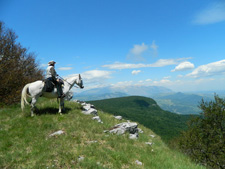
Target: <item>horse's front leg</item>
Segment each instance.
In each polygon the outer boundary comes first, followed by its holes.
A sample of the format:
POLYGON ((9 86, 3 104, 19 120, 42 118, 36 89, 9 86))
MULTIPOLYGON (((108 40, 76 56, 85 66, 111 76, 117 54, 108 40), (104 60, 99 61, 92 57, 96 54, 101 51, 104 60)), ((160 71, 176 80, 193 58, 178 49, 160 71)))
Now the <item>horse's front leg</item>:
POLYGON ((59 109, 59 114, 62 115, 62 111, 64 111, 64 99, 62 98, 60 98, 59 109))

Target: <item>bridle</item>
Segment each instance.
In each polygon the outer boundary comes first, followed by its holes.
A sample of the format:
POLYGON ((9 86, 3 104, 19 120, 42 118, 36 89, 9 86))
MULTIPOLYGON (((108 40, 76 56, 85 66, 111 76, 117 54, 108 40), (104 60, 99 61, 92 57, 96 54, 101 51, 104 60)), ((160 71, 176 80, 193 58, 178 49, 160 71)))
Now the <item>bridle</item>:
POLYGON ((62 80, 68 83, 71 87, 71 88, 73 87, 80 88, 76 86, 73 86, 77 83, 72 84, 70 83, 66 80, 60 76, 58 75, 62 80))

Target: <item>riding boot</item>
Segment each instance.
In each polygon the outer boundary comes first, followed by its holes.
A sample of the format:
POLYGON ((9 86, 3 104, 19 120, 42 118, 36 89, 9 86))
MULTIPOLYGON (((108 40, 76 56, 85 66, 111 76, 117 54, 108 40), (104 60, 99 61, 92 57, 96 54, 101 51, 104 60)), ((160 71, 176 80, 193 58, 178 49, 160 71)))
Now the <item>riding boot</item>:
POLYGON ((57 93, 59 98, 64 98, 65 97, 65 93, 64 95, 62 89, 61 84, 57 83, 57 93))

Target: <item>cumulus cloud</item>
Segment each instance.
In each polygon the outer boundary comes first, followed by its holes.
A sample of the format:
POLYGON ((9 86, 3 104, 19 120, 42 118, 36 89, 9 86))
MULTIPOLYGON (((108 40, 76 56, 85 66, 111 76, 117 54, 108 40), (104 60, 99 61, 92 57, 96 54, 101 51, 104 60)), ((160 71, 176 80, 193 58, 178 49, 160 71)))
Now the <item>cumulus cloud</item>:
POLYGON ((192 69, 194 68, 194 64, 191 63, 187 61, 185 62, 183 62, 176 66, 175 69, 171 70, 171 72, 180 71, 182 71, 192 69))
POLYGON ((187 75, 187 76, 192 77, 196 77, 194 78, 201 77, 212 76, 222 74, 220 73, 225 73, 225 60, 221 60, 221 61, 214 62, 204 65, 202 65, 198 67, 192 72, 188 74, 187 75))
POLYGON ((145 60, 143 56, 142 56, 144 52, 148 50, 149 46, 144 43, 140 44, 142 45, 135 44, 132 49, 131 48, 127 56, 127 59, 134 61, 143 61, 145 60))
POLYGON ((140 73, 142 71, 140 70, 134 70, 130 73, 132 73, 132 75, 136 75, 140 73))
POLYGON ((101 81, 100 82, 106 79, 108 79, 112 77, 110 76, 112 73, 111 71, 97 70, 89 70, 91 71, 87 71, 81 74, 84 80, 85 78, 86 82, 97 82, 101 81))
POLYGON ((220 2, 216 2, 212 3, 206 8, 198 13, 195 18, 193 22, 194 24, 198 24, 202 25, 211 24, 219 22, 225 21, 225 2, 223 1, 218 1, 220 2))
POLYGON ((70 70, 74 68, 70 67, 61 67, 57 69, 64 71, 65 70, 70 70))
POLYGON ((180 64, 178 63, 185 61, 183 60, 191 59, 189 58, 179 58, 177 59, 160 59, 154 63, 150 64, 145 64, 141 63, 137 64, 123 63, 117 62, 112 64, 106 65, 101 66, 107 68, 112 69, 134 69, 148 67, 162 67, 166 66, 180 64))
POLYGON ((134 45, 134 47, 129 51, 133 54, 136 55, 140 55, 149 48, 148 47, 148 46, 143 43, 140 45, 134 45))
POLYGON ((158 55, 158 47, 155 42, 154 40, 152 43, 153 44, 148 44, 142 43, 141 45, 137 44, 134 45, 132 49, 131 48, 127 56, 127 59, 133 61, 143 61, 147 60, 144 58, 147 56, 152 56, 157 57, 158 55))

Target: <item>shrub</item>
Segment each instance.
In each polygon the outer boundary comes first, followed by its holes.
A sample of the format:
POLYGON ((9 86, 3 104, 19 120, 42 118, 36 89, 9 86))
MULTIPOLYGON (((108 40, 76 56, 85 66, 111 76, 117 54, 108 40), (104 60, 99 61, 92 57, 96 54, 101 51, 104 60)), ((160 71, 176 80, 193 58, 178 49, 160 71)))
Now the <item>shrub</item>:
POLYGON ((16 42, 16 41, 18 37, 11 29, 5 28, 4 23, 0 21, 0 77, 1 81, 0 90, 0 106, 6 105, 18 102, 20 99, 20 94, 22 89, 25 84, 33 81, 38 79, 42 79, 43 77, 43 72, 38 66, 38 65, 35 60, 35 54, 33 53, 29 53, 27 49, 21 46, 21 44, 16 42))
POLYGON ((193 159, 198 162, 209 167, 216 168, 225 168, 225 111, 225 99, 220 98, 215 94, 215 101, 206 102, 205 103, 203 99, 199 107, 200 107, 202 111, 201 116, 192 119, 189 123, 189 129, 182 134, 182 137, 180 137, 179 144, 180 148, 193 159))

